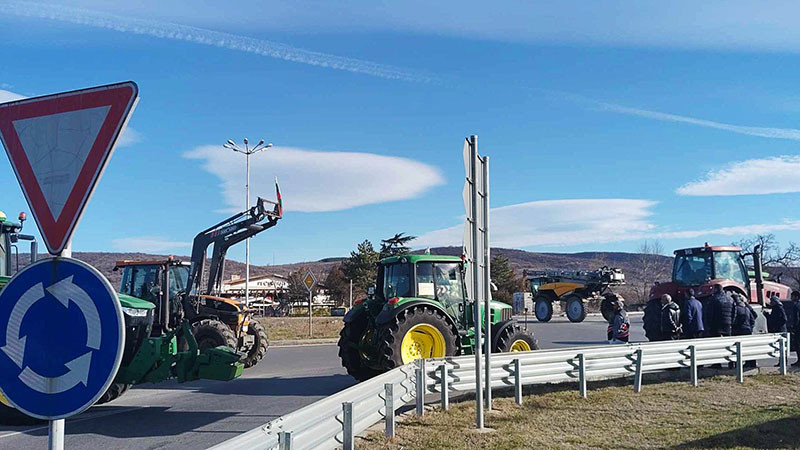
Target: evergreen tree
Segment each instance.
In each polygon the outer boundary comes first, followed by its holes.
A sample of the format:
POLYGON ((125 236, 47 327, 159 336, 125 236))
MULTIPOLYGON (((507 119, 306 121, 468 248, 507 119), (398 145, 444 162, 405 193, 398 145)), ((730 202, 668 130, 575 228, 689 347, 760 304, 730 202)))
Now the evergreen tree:
POLYGON ((513 304, 513 294, 524 290, 524 283, 522 277, 518 276, 510 265, 509 259, 498 253, 493 256, 491 260, 491 281, 497 286, 498 290, 492 293, 493 299, 499 301, 509 304, 513 304))
POLYGON ((406 244, 416 238, 416 236, 404 236, 404 233, 396 233, 393 237, 381 241, 380 258, 381 259, 392 256, 409 254, 410 249, 406 244))
POLYGON ((342 263, 342 267, 345 278, 353 281, 354 287, 362 292, 366 292, 368 287, 374 285, 377 274, 377 264, 379 260, 379 254, 375 250, 372 244, 368 239, 357 245, 357 250, 351 252, 350 257, 342 263))

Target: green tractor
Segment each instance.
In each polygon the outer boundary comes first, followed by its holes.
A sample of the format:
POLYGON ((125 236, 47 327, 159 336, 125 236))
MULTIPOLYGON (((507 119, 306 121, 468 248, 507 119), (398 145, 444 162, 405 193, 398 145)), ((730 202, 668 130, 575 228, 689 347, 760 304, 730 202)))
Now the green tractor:
MULTIPOLYGON (((338 345, 342 364, 350 375, 359 380, 365 380, 398 366, 423 358, 443 357, 473 353, 475 342, 474 313, 475 304, 467 298, 464 280, 465 264, 460 257, 424 254, 394 256, 381 260, 378 267, 376 287, 367 298, 355 302, 353 309, 346 314, 338 345)), ((491 328, 490 345, 493 352, 511 352, 537 350, 538 345, 533 333, 522 327, 513 319, 511 306, 492 301, 490 307, 491 328)), ((485 317, 483 305, 478 305, 481 317, 485 317)))
MULTIPOLYGON (((155 304, 120 292, 118 297, 123 313, 126 329, 122 362, 113 383, 96 403, 101 404, 114 400, 123 394, 130 386, 145 383, 155 383, 171 379, 181 382, 203 379, 226 381, 234 379, 242 374, 243 365, 240 361, 242 355, 230 348, 223 346, 200 350, 189 323, 186 319, 173 328, 164 327, 160 317, 153 313, 160 309, 155 304)), ((19 222, 9 221, 0 211, 0 290, 9 282, 15 264, 17 271, 20 267, 18 245, 19 240, 31 241, 31 261, 36 260, 36 242, 32 236, 20 234, 25 216, 21 213, 19 222)), ((38 421, 15 410, 0 393, 0 425, 22 425, 38 421)))

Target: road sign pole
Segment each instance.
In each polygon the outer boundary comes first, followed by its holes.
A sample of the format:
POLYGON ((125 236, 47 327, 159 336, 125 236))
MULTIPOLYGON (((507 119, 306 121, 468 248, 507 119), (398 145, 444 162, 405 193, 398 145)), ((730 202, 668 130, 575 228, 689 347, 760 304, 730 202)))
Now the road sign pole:
POLYGON ((49 421, 49 426, 48 449, 51 450, 64 450, 64 437, 65 419, 57 419, 49 421))
POLYGON ((309 291, 308 306, 309 328, 309 337, 313 337, 313 332, 312 311, 312 291, 310 288, 309 291))
POLYGON ((473 256, 472 260, 473 282, 473 298, 475 337, 475 365, 476 387, 476 428, 484 429, 483 389, 481 377, 482 373, 481 365, 482 361, 481 352, 482 342, 480 308, 481 286, 480 258, 477 257, 480 243, 479 239, 477 169, 478 158, 477 149, 477 134, 470 137, 470 172, 472 195, 471 211, 473 220, 472 227, 473 256))
POLYGON ((491 287, 489 229, 489 157, 484 155, 483 162, 482 190, 483 192, 483 217, 484 237, 483 241, 484 251, 484 277, 485 281, 484 288, 484 304, 485 328, 484 333, 485 337, 485 387, 486 409, 492 411, 491 371, 491 315, 490 311, 491 287))

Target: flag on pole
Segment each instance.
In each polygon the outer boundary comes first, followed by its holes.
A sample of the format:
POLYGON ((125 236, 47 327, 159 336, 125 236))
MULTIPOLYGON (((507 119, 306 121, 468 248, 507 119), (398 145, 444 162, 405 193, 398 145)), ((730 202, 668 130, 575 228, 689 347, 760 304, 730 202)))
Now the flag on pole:
POLYGON ((278 178, 276 176, 275 179, 276 188, 277 202, 277 207, 278 211, 277 212, 279 217, 282 217, 283 212, 282 199, 278 182, 278 178))

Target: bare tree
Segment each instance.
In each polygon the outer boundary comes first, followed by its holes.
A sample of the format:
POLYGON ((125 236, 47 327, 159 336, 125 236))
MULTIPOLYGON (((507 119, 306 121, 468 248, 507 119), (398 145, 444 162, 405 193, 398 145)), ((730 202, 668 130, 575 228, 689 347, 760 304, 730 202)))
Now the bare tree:
POLYGON ((650 289, 656 281, 661 281, 670 276, 670 260, 663 255, 664 249, 662 244, 657 240, 650 241, 645 240, 639 247, 636 259, 636 268, 630 277, 632 290, 641 304, 648 300, 650 289))
POLYGON ((745 253, 752 253, 756 245, 761 245, 762 259, 763 266, 773 272, 777 269, 783 269, 782 274, 788 275, 795 287, 800 286, 800 246, 791 241, 785 249, 782 249, 775 235, 771 233, 743 239, 732 244, 742 248, 745 253))

